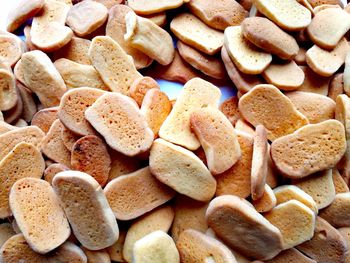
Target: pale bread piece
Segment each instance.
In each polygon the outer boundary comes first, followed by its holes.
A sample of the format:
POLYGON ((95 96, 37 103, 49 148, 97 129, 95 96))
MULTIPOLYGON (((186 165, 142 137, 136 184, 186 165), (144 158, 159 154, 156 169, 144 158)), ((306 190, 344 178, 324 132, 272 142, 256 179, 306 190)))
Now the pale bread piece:
POLYGON ((12 32, 19 28, 24 22, 33 17, 39 12, 40 12, 44 5, 45 0, 33 0, 29 1, 22 1, 18 2, 18 4, 12 8, 8 14, 7 19, 7 26, 6 28, 8 32, 12 32))
POLYGON ((165 206, 158 208, 147 214, 141 217, 132 223, 127 233, 123 249, 123 254, 124 260, 128 262, 132 262, 132 255, 133 249, 135 242, 148 234, 153 232, 159 230, 166 232, 170 229, 174 217, 174 213, 171 206, 165 206))
POLYGON ((333 120, 327 120, 317 124, 309 124, 299 129, 293 133, 277 139, 271 144, 271 155, 277 169, 286 176, 292 178, 303 178, 313 173, 334 167, 339 162, 346 150, 346 144, 345 131, 343 126, 339 121, 333 120))
POLYGON ((145 167, 132 173, 118 177, 109 182, 103 190, 116 218, 120 220, 130 220, 138 217, 148 212, 172 199, 175 194, 173 190, 159 182, 151 173, 149 167, 145 167))
MULTIPOLYGON (((15 231, 13 229, 11 224, 9 223, 1 223, 0 226, 0 249, 6 241, 13 236, 16 235, 15 231)), ((0 253, 0 257, 1 259, 1 255, 0 253)))
POLYGON ((12 186, 9 198, 10 207, 19 227, 30 247, 36 252, 44 254, 49 252, 61 245, 69 236, 71 232, 67 219, 60 205, 60 203, 53 189, 49 183, 40 179, 27 177, 19 180, 12 186))
POLYGON ((119 4, 112 7, 109 11, 109 16, 108 21, 106 27, 106 35, 110 37, 119 44, 126 53, 132 57, 136 68, 139 69, 144 68, 150 65, 154 61, 145 54, 137 49, 133 48, 124 38, 124 34, 126 33, 126 23, 125 18, 126 14, 134 11, 126 5, 119 4))
POLYGON ((277 203, 276 204, 278 205, 282 203, 286 202, 290 200, 296 200, 302 203, 306 206, 310 208, 315 214, 318 214, 318 208, 316 203, 312 197, 298 187, 294 185, 281 185, 281 186, 275 188, 273 191, 276 198, 277 203))
POLYGON ((297 31, 306 28, 311 22, 311 12, 305 7, 299 3, 295 0, 275 0, 271 1, 267 0, 252 0, 253 3, 257 10, 274 22, 284 30, 293 31, 297 31))
POLYGON ((22 178, 29 177, 41 179, 45 168, 44 160, 40 152, 34 145, 25 142, 21 142, 15 146, 0 162, 0 177, 2 182, 0 185, 1 200, 0 213, 0 218, 5 218, 11 216, 12 214, 9 203, 9 196, 10 190, 13 184, 18 180, 22 178))
POLYGON ((183 42, 208 55, 212 55, 218 52, 223 45, 224 41, 224 34, 217 30, 213 29, 209 27, 196 17, 189 13, 183 13, 178 15, 171 21, 170 26, 171 31, 175 34, 175 36, 183 42))
POLYGON ((220 104, 219 109, 226 117, 231 123, 234 126, 237 121, 240 117, 240 115, 238 107, 238 98, 237 96, 233 96, 228 98, 220 104))
POLYGON ((171 263, 180 263, 180 259, 179 252, 172 238, 164 232, 160 230, 157 230, 143 237, 135 242, 133 249, 133 263, 160 263, 164 262, 171 263))
POLYGON ((264 194, 265 188, 266 179, 268 171, 268 154, 269 156, 267 137, 267 132, 264 126, 260 124, 256 126, 254 139, 253 150, 252 162, 251 169, 251 196, 254 201, 262 198, 264 194))
POLYGON ((76 141, 71 149, 71 166, 73 170, 77 170, 88 174, 94 178, 102 187, 106 184, 108 179, 111 166, 111 161, 106 144, 98 137, 94 135, 88 135, 83 137, 76 141))
POLYGON ((0 121, 0 135, 12 130, 14 130, 18 127, 9 124, 4 121, 0 121))
POLYGON ((75 244, 69 241, 67 241, 64 243, 53 252, 55 253, 50 254, 49 257, 48 261, 53 263, 56 262, 60 262, 81 263, 88 263, 87 257, 81 248, 75 244))
POLYGON ((99 89, 109 91, 109 88, 105 85, 100 76, 93 66, 80 64, 70 60, 63 58, 55 60, 54 65, 60 74, 64 81, 68 89, 72 89, 76 88, 87 87, 99 89))
POLYGON ((294 38, 279 28, 278 26, 268 19, 263 17, 249 17, 244 20, 241 25, 242 29, 242 33, 246 39, 248 39, 250 42, 259 47, 267 52, 274 54, 283 59, 292 59, 297 55, 299 48, 298 44, 294 38))
POLYGON ((333 168, 332 170, 332 174, 333 182, 335 188, 335 192, 336 194, 341 193, 345 193, 349 192, 349 188, 347 184, 339 172, 337 168, 333 168))
POLYGON ((119 231, 117 222, 110 207, 101 187, 96 180, 87 174, 76 171, 65 171, 57 174, 54 178, 52 184, 61 202, 71 226, 74 234, 81 244, 85 247, 92 250, 97 250, 105 248, 114 244, 117 240, 119 235, 119 231))
POLYGON ((44 154, 49 158, 54 161, 62 164, 68 167, 71 167, 71 153, 65 146, 63 142, 61 137, 61 133, 63 125, 60 120, 55 120, 52 125, 50 129, 44 138, 41 145, 41 149, 44 154))
POLYGON ((326 49, 334 49, 342 38, 350 28, 350 14, 344 10, 340 8, 327 8, 317 12, 311 22, 307 29, 308 34, 310 38, 315 44, 321 48, 326 49))
POLYGON ((158 12, 160 13, 156 13, 148 15, 143 15, 141 16, 150 20, 157 25, 161 27, 164 27, 167 23, 167 19, 166 12, 158 12))
POLYGON ((0 160, 2 160, 6 155, 10 153, 15 146, 19 143, 23 142, 28 143, 33 145, 38 149, 40 149, 41 144, 45 134, 37 127, 33 126, 29 126, 27 127, 17 128, 0 135, 0 160))
POLYGON ((232 125, 223 113, 219 110, 213 107, 207 107, 193 111, 190 116, 190 121, 191 127, 201 144, 201 145, 205 152, 207 165, 211 173, 215 175, 225 172, 235 164, 241 158, 241 152, 239 143, 237 139, 236 133, 232 125))
POLYGON ((263 215, 267 220, 281 231, 283 238, 283 249, 289 249, 306 241, 311 239, 313 237, 315 225, 315 214, 310 208, 306 206, 302 203, 296 200, 290 200, 280 204, 275 207, 269 212, 263 215))
POLYGON ((257 200, 253 200, 252 203, 256 210, 260 213, 264 213, 272 210, 276 205, 277 201, 273 191, 270 186, 267 185, 269 184, 265 184, 263 196, 259 199, 257 200))
POLYGON ((52 185, 52 181, 54 176, 58 173, 60 172, 69 170, 70 169, 66 166, 62 164, 58 163, 52 163, 54 164, 50 164, 44 171, 44 180, 48 182, 52 185))
MULTIPOLYGON (((316 15, 317 13, 326 9, 333 8, 342 9, 342 7, 338 4, 334 4, 320 3, 320 5, 314 7, 313 10, 313 14, 316 15)), ((344 7, 344 11, 346 11, 347 13, 347 11, 344 7)), ((325 2, 327 2, 326 0, 325 2)))
POLYGON ((17 119, 19 120, 15 122, 17 123, 14 123, 14 126, 19 127, 24 127, 28 126, 28 124, 25 120, 21 119, 17 119))
POLYGON ((223 79, 226 75, 226 71, 224 66, 222 62, 219 58, 205 54, 195 49, 188 45, 187 45, 180 41, 178 41, 177 46, 179 53, 184 60, 193 67, 206 75, 216 79, 223 79))
POLYGON ((274 85, 278 88, 286 91, 295 90, 299 88, 303 84, 305 77, 303 70, 292 60, 290 62, 278 63, 273 63, 268 66, 262 74, 262 75, 267 82, 274 85))
POLYGON ((15 106, 18 100, 18 98, 16 90, 16 82, 15 77, 11 72, 4 69, 0 69, 0 109, 1 111, 5 111, 9 110, 15 106))
POLYGON ((134 157, 130 157, 122 154, 116 151, 111 150, 109 151, 112 163, 111 164, 111 169, 109 175, 108 182, 122 175, 128 174, 134 172, 140 168, 141 168, 141 161, 138 159, 134 157))
MULTIPOLYGON (((17 103, 12 108, 7 111, 5 111, 4 110, 3 115, 5 122, 15 125, 16 123, 21 117, 23 110, 23 104, 22 99, 17 88, 15 86, 16 97, 17 103)), ((6 90, 6 87, 5 88, 6 90)))
POLYGON ((106 249, 112 261, 122 262, 124 261, 123 254, 123 248, 125 240, 126 235, 126 231, 121 230, 119 234, 119 237, 116 243, 115 243, 111 246, 107 248, 106 249))
POLYGON ((157 13, 171 9, 175 9, 179 7, 185 2, 187 1, 183 0, 129 0, 127 4, 128 4, 128 6, 132 8, 137 14, 146 15, 157 13))
POLYGON ((270 260, 264 262, 269 263, 291 263, 295 262, 302 263, 317 263, 316 261, 309 258, 300 252, 296 249, 294 248, 290 248, 292 249, 285 250, 278 254, 277 256, 270 260))
POLYGON ((206 215, 208 225, 214 230, 215 234, 229 246, 246 256, 256 259, 265 260, 270 259, 277 255, 282 249, 283 244, 281 232, 260 214, 259 214, 249 202, 244 199, 231 195, 217 197, 211 201, 207 210, 206 215))
POLYGON ((335 73, 340 67, 344 64, 346 56, 349 50, 349 45, 345 38, 342 38, 334 49, 330 51, 321 48, 314 44, 306 53, 306 60, 309 67, 318 74, 322 76, 328 77, 335 73))
POLYGON ((350 52, 348 52, 345 59, 345 64, 343 76, 343 88, 344 92, 348 95, 350 95, 350 52))
POLYGON ((251 193, 251 172, 253 151, 253 147, 254 141, 253 137, 248 134, 241 131, 237 130, 237 138, 240 145, 241 153, 241 157, 236 164, 231 167, 230 169, 219 175, 215 178, 217 181, 216 196, 227 195, 234 195, 238 196, 242 198, 247 198, 251 193))
POLYGON ((130 12, 125 15, 126 31, 124 38, 128 43, 128 44, 144 53, 151 58, 155 60, 162 65, 168 65, 173 61, 175 51, 172 38, 169 33, 154 23, 149 19, 138 16, 133 12, 130 12))
POLYGON ((53 53, 53 60, 55 61, 61 58, 64 58, 75 62, 78 63, 86 65, 91 65, 91 62, 88 55, 88 52, 91 42, 90 40, 76 37, 72 37, 71 41, 66 45, 53 53))
POLYGON ((333 100, 323 95, 312 93, 310 92, 295 91, 286 93, 285 94, 291 101, 300 113, 301 112, 308 119, 309 123, 313 124, 322 122, 334 118, 335 113, 336 105, 333 100))
POLYGON ((57 112, 58 114, 58 107, 52 107, 50 108, 46 108, 38 111, 33 117, 31 123, 31 125, 39 127, 44 133, 47 133, 52 125, 53 122, 58 119, 57 112))
POLYGON ((342 193, 336 194, 334 199, 332 203, 327 207, 321 211, 319 215, 333 226, 337 228, 342 227, 349 227, 350 225, 350 220, 348 215, 350 210, 350 193, 348 192, 346 193, 342 193))
POLYGON ((180 255, 181 262, 218 262, 237 263, 236 259, 232 252, 221 242, 214 238, 192 229, 188 229, 182 232, 176 243, 176 245, 179 251, 180 255))
POLYGON ((77 140, 81 138, 81 137, 82 136, 78 135, 67 128, 63 125, 61 132, 61 138, 63 142, 63 143, 67 149, 67 150, 71 151, 74 144, 77 140))
POLYGON ((328 77, 321 76, 314 72, 310 67, 306 66, 300 66, 300 67, 304 72, 305 77, 304 80, 303 84, 298 88, 298 91, 309 92, 310 92, 322 95, 327 96, 329 91, 330 78, 328 77))
POLYGON ((28 52, 23 54, 21 60, 21 65, 23 69, 23 75, 26 86, 33 92, 37 95, 41 103, 46 107, 57 106, 62 96, 66 91, 66 86, 61 76, 47 55, 41 51, 35 51, 28 52))
POLYGON ((147 92, 148 91, 152 89, 160 89, 160 87, 156 80, 151 77, 145 76, 147 77, 142 77, 138 78, 132 83, 128 92, 128 96, 129 96, 135 100, 141 108, 142 102, 147 92))
POLYGON ((151 147, 154 137, 153 131, 149 128, 147 123, 137 105, 132 99, 119 93, 113 92, 115 93, 106 93, 97 99, 85 112, 85 117, 96 130, 103 136, 107 143, 111 148, 129 156, 134 156, 147 151, 151 147))
POLYGON ((335 115, 335 119, 336 119, 341 122, 344 126, 346 138, 349 139, 350 139, 350 99, 347 95, 343 94, 342 94, 337 96, 336 100, 335 115))
POLYGON ((13 71, 14 74, 16 78, 16 80, 23 84, 25 84, 24 73, 23 74, 24 70, 24 69, 21 62, 21 59, 19 59, 15 65, 13 71))
POLYGON ((119 92, 126 95, 132 83, 136 79, 141 76, 134 66, 132 58, 122 49, 120 45, 111 38, 107 36, 98 36, 93 39, 89 49, 89 56, 92 64, 101 76, 102 79, 111 91, 115 92, 119 92))
POLYGON ((298 52, 296 56, 294 57, 294 61, 299 65, 306 65, 306 51, 307 51, 304 47, 300 47, 298 52))
POLYGON ((262 84, 256 86, 250 91, 244 95, 242 97, 239 102, 239 110, 243 117, 249 122, 255 126, 262 123, 267 131, 267 138, 272 141, 280 137, 291 133, 308 123, 307 118, 301 114, 287 97, 273 85, 262 84))
POLYGON ((87 88, 78 88, 70 90, 64 94, 60 102, 60 105, 58 111, 58 116, 62 123, 69 129, 75 133, 79 135, 92 135, 97 134, 95 130, 85 118, 85 113, 88 108, 95 103, 98 98, 102 96, 106 92, 101 90, 92 88, 87 88))
POLYGON ((32 43, 31 38, 30 31, 31 33, 31 25, 26 25, 23 30, 23 33, 25 37, 25 42, 27 49, 27 51, 31 51, 39 49, 32 43))
POLYGON ((188 229, 192 229, 204 233, 207 231, 208 227, 205 216, 206 210, 208 206, 208 203, 197 201, 187 197, 183 195, 178 195, 175 200, 174 207, 175 215, 171 230, 171 235, 176 243, 182 232, 188 229))
MULTIPOLYGON (((346 242, 348 247, 350 246, 350 228, 348 227, 342 227, 344 228, 339 228, 337 229, 338 231, 343 237, 346 242)), ((349 263, 350 261, 350 255, 348 252, 345 257, 344 263, 345 261, 345 263, 349 263)))
POLYGON ((31 42, 38 48, 43 51, 47 52, 51 52, 59 49, 68 43, 72 39, 73 35, 73 31, 69 27, 65 26, 65 20, 71 6, 63 2, 58 1, 54 0, 45 0, 45 2, 42 10, 33 20, 30 32, 31 42))
POLYGON ((13 67, 16 63, 20 59, 22 54, 26 51, 24 47, 24 44, 20 38, 15 35, 8 33, 10 34, 0 34, 0 61, 1 61, 11 67, 13 67))
POLYGON ((66 23, 73 31, 77 36, 81 37, 85 37, 99 28, 106 22, 108 15, 108 10, 103 4, 93 1, 83 1, 71 7, 67 15, 66 23))
MULTIPOLYGON (((315 9, 318 6, 327 4, 330 5, 338 5, 342 7, 343 5, 342 1, 338 0, 308 0, 313 8, 315 9)), ((346 10, 345 6, 344 9, 346 10)))
POLYGON ((327 170, 320 172, 306 178, 299 180, 293 181, 293 184, 301 189, 313 198, 317 205, 317 209, 322 209, 328 206, 332 203, 334 199, 336 194, 334 185, 332 177, 332 170, 327 170))
POLYGON ((86 248, 82 247, 81 250, 82 248, 83 253, 85 253, 88 262, 91 263, 111 263, 111 260, 109 254, 104 250, 92 251, 94 250, 89 250, 86 248))
POLYGON ((316 221, 315 232, 313 238, 309 241, 297 246, 297 249, 307 256, 311 258, 320 263, 326 263, 330 262, 335 263, 343 263, 348 251, 348 247, 346 241, 339 232, 326 221, 319 217, 317 217, 316 221))
POLYGON ((223 46, 221 50, 221 57, 223 61, 228 75, 235 86, 240 93, 246 93, 250 90, 255 86, 263 83, 262 79, 257 75, 246 74, 241 72, 235 65, 232 61, 229 55, 225 46, 223 46))
MULTIPOLYGON (((109 10, 113 8, 116 5, 121 4, 126 1, 122 0, 94 0, 97 2, 101 3, 106 6, 109 10)), ((81 0, 77 0, 75 1, 79 1, 81 0)))
POLYGON ((218 107, 219 100, 221 96, 221 91, 211 83, 199 78, 194 78, 186 83, 184 87, 179 94, 171 112, 161 127, 159 133, 159 137, 168 141, 185 147, 191 150, 195 150, 200 147, 200 143, 196 137, 191 131, 190 124, 190 115, 195 110, 211 106, 212 107, 218 107))
POLYGON ((225 29, 224 38, 224 45, 230 57, 239 70, 244 73, 249 74, 259 74, 263 72, 268 66, 271 62, 272 58, 271 54, 265 52, 259 49, 243 37, 241 26, 233 26, 225 29))
POLYGON ((205 23, 209 26, 216 29, 221 30, 225 30, 225 28, 231 26, 240 25, 244 19, 244 18, 248 16, 248 12, 238 3, 235 1, 226 0, 222 1, 216 1, 196 0, 188 1, 188 6, 191 12, 201 19, 205 23))
POLYGON ((158 137, 158 135, 160 128, 170 113, 172 109, 172 104, 165 92, 153 88, 146 93, 143 100, 141 107, 141 112, 144 116, 147 122, 149 127, 151 128, 153 132, 155 137, 158 137))
POLYGON ((214 195, 216 188, 216 181, 204 164, 194 153, 180 146, 168 142, 162 139, 156 139, 154 142, 150 152, 150 158, 149 162, 151 171, 154 176, 163 183, 180 193, 199 201, 209 201, 214 195))
POLYGON ((18 90, 23 104, 22 117, 25 121, 30 122, 37 111, 37 108, 36 103, 34 99, 33 93, 26 87, 18 81, 17 80, 16 85, 18 90))

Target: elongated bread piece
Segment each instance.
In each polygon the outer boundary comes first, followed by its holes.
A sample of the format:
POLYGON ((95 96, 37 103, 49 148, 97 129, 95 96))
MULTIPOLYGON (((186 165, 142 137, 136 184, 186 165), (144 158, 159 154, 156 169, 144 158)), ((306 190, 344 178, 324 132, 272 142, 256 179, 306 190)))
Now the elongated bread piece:
POLYGON ((111 209, 101 187, 96 180, 87 174, 76 171, 65 171, 57 174, 54 178, 52 183, 55 190, 60 199, 71 226, 74 234, 84 247, 93 250, 98 250, 110 246, 117 241, 119 234, 118 225, 111 209))
POLYGON ((183 4, 184 0, 132 0, 128 1, 128 6, 130 6, 135 12, 139 14, 146 15, 152 14, 171 9, 174 9, 179 7, 183 4))

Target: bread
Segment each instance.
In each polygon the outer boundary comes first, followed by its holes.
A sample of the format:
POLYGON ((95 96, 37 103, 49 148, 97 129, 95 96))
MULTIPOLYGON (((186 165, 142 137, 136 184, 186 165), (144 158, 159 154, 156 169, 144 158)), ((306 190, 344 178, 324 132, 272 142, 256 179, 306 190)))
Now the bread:
POLYGON ((11 72, 4 69, 0 69, 0 91, 2 95, 0 99, 0 110, 3 111, 9 110, 15 106, 18 100, 18 96, 16 90, 16 81, 14 76, 11 72))
POLYGON ((300 252, 296 249, 294 248, 290 248, 292 249, 285 250, 278 254, 277 256, 270 260, 266 261, 268 263, 290 263, 294 262, 305 263, 317 263, 316 261, 311 259, 300 252))
POLYGON ((18 90, 22 101, 23 107, 22 113, 22 117, 26 122, 30 122, 37 111, 37 106, 34 100, 33 93, 26 87, 18 81, 17 80, 16 85, 18 90))
POLYGON ((16 62, 20 60, 22 54, 26 51, 25 48, 24 44, 20 38, 12 34, 8 33, 6 34, 1 34, 0 37, 0 52, 1 50, 0 59, 1 61, 11 67, 13 67, 16 63, 16 62))
POLYGON ((49 130, 53 122, 58 119, 57 113, 58 111, 58 107, 53 107, 49 108, 46 108, 42 109, 37 112, 36 112, 31 121, 31 125, 39 127, 44 133, 47 133, 49 130))
POLYGON ((62 164, 58 163, 54 163, 50 165, 44 170, 44 180, 48 182, 52 185, 52 181, 54 176, 58 173, 60 172, 69 170, 70 169, 66 166, 62 164))
POLYGON ((349 227, 350 225, 350 221, 348 217, 348 215, 350 207, 350 193, 346 192, 348 193, 342 193, 336 194, 334 199, 332 203, 327 207, 321 211, 319 215, 333 226, 337 228, 342 227, 349 227))
POLYGON ((74 144, 77 140, 81 138, 82 137, 78 135, 73 132, 65 127, 64 125, 61 130, 61 138, 63 143, 67 149, 67 150, 71 151, 74 144))
MULTIPOLYGON (((345 227, 343 228, 339 228, 337 229, 340 234, 341 234, 348 246, 349 248, 350 234, 350 229, 349 227, 345 227)), ((345 257, 345 258, 344 262, 348 262, 350 258, 350 256, 348 252, 345 257)))
POLYGON ((321 76, 314 72, 310 67, 306 66, 300 66, 300 67, 303 71, 305 76, 303 84, 298 88, 298 91, 310 92, 318 94, 327 96, 329 90, 330 78, 328 77, 321 76))
POLYGON ((144 98, 147 92, 148 91, 152 89, 160 89, 160 87, 156 80, 152 78, 147 76, 148 77, 141 77, 137 79, 132 83, 128 92, 128 95, 135 100, 140 107, 141 107, 144 98))
POLYGON ((140 168, 141 168, 141 161, 138 159, 134 157, 129 157, 117 152, 118 151, 109 150, 109 153, 111 158, 112 164, 111 162, 111 167, 109 175, 108 182, 122 175, 128 174, 134 172, 140 168))
POLYGON ((167 21, 166 12, 158 12, 160 13, 156 13, 148 15, 143 15, 141 16, 150 20, 157 25, 164 28, 164 27, 167 23, 167 21))
POLYGON ((271 187, 266 184, 265 185, 263 194, 261 198, 256 200, 253 200, 252 203, 257 211, 261 213, 269 212, 270 211, 275 207, 277 202, 274 192, 271 188, 271 187))
POLYGON ((48 255, 48 259, 46 259, 50 262, 61 262, 82 263, 88 263, 87 258, 82 249, 77 245, 69 241, 67 241, 64 243, 54 251, 54 253, 48 255))
POLYGON ((109 254, 104 250, 95 251, 91 250, 89 250, 83 247, 82 249, 86 256, 89 263, 110 263, 111 261, 109 254))
POLYGON ((344 193, 349 192, 349 188, 347 184, 339 172, 337 168, 333 168, 332 171, 332 175, 333 183, 335 188, 335 192, 336 194, 340 193, 344 193))
POLYGON ((78 63, 86 65, 91 65, 91 62, 88 55, 88 52, 91 42, 90 40, 76 37, 72 37, 71 41, 66 45, 53 53, 53 60, 55 61, 61 58, 64 58, 75 62, 78 63))
POLYGON ((350 139, 350 100, 348 96, 344 94, 340 94, 342 95, 338 95, 336 99, 335 114, 335 119, 336 119, 341 122, 344 126, 346 138, 349 139, 350 139))
POLYGON ((121 262, 124 260, 123 255, 123 248, 125 240, 126 235, 126 231, 122 231, 122 229, 119 234, 119 237, 117 241, 111 246, 107 248, 106 249, 110 257, 110 260, 114 261, 121 262))
POLYGON ((147 0, 132 0, 128 1, 128 6, 129 6, 138 14, 143 15, 147 15, 157 13, 171 9, 174 9, 179 7, 183 4, 184 0, 167 0, 163 1, 151 0, 145 1, 147 0))
MULTIPOLYGON (((16 234, 12 227, 13 226, 9 223, 1 223, 0 226, 0 249, 6 241, 10 238, 16 234)), ((1 253, 0 255, 0 260, 1 258, 1 253)))

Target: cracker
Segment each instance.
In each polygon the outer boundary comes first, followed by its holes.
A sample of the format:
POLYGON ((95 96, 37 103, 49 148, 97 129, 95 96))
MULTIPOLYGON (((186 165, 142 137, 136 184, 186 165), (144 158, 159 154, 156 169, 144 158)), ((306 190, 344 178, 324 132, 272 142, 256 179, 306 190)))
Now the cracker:
POLYGON ((336 194, 334 199, 332 203, 327 207, 320 212, 320 217, 321 217, 326 220, 333 226, 337 228, 342 227, 349 227, 350 225, 350 221, 348 216, 350 208, 350 193, 348 192, 346 193, 342 193, 336 194))
POLYGON ((148 77, 141 77, 137 79, 132 83, 128 92, 128 95, 136 101, 139 106, 141 106, 146 93, 150 90, 153 89, 160 89, 160 87, 156 80, 152 78, 147 76, 148 77))

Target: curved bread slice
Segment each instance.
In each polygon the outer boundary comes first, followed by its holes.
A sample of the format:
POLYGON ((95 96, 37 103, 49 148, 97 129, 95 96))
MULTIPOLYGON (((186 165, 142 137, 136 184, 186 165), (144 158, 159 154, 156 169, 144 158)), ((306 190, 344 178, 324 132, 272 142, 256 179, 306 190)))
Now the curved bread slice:
POLYGON ((337 228, 342 227, 349 227, 350 225, 350 221, 348 216, 350 209, 350 193, 340 193, 335 195, 335 197, 333 201, 330 205, 320 212, 320 217, 321 217, 326 220, 333 226, 337 228))
POLYGON ((255 208, 259 213, 263 213, 271 211, 276 205, 277 201, 273 191, 269 185, 267 184, 265 184, 263 196, 259 199, 255 201, 252 202, 255 208))
POLYGON ((135 80, 130 87, 129 91, 128 92, 128 96, 129 96, 135 100, 137 104, 141 107, 144 98, 146 94, 149 90, 154 89, 160 90, 160 87, 156 80, 151 77, 146 76, 148 77, 141 77, 135 80))
POLYGON ((18 101, 18 97, 16 90, 16 80, 14 75, 9 71, 4 69, 0 69, 0 90, 1 94, 0 99, 0 110, 3 111, 9 110, 15 106, 18 101))
POLYGON ((48 133, 49 130, 55 120, 58 119, 57 113, 58 111, 58 107, 53 107, 49 108, 46 108, 42 109, 37 112, 36 112, 31 121, 31 125, 39 127, 44 133, 48 133))

